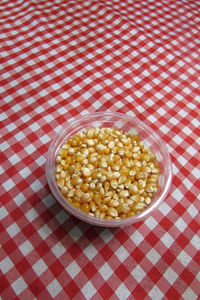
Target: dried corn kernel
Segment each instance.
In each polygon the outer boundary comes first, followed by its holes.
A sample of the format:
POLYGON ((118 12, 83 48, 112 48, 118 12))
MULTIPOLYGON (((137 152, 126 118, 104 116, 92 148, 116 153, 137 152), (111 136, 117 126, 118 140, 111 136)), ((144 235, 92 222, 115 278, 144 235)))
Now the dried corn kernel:
POLYGON ((130 133, 126 133, 121 130, 109 128, 90 128, 90 129, 77 133, 66 142, 59 151, 56 160, 55 177, 58 186, 65 199, 75 207, 92 216, 97 218, 116 219, 131 217, 141 212, 149 205, 150 205, 155 194, 158 190, 158 185, 160 170, 156 157, 139 137, 130 133))

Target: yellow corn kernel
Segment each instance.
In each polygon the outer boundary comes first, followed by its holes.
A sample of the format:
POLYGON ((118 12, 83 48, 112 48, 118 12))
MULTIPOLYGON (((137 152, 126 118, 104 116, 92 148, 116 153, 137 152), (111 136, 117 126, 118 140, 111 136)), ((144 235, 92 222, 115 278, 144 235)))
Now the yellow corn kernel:
POLYGON ((152 171, 153 174, 160 174, 160 172, 159 168, 154 168, 152 171))
POLYGON ((108 191, 107 193, 106 191, 106 196, 109 197, 113 197, 114 193, 113 191, 108 191))
POLYGON ((64 149, 68 150, 70 147, 71 146, 67 143, 63 145, 62 148, 63 149, 64 149))
POLYGON ((130 170, 129 175, 130 177, 134 177, 136 174, 135 170, 130 170))
POLYGON ((119 197, 121 198, 125 198, 129 197, 129 193, 128 190, 121 190, 119 193, 119 197))
POLYGON ((92 164, 97 161, 97 158, 94 156, 89 156, 89 162, 92 164))
POLYGON ((125 175, 128 176, 129 174, 129 169, 125 168, 124 169, 120 169, 122 170, 120 171, 121 175, 125 175))
POLYGON ((120 156, 121 157, 123 157, 125 153, 123 149, 124 148, 119 148, 118 153, 120 156))
POLYGON ((75 196, 74 195, 75 190, 74 189, 70 189, 67 194, 67 196, 71 198, 75 196))
POLYGON ((151 202, 151 198, 150 197, 147 197, 145 198, 145 202, 148 206, 151 202))
POLYGON ((62 194, 65 194, 63 195, 67 194, 68 190, 69 189, 65 186, 61 187, 61 190, 62 194))
POLYGON ((74 185, 78 185, 82 183, 82 179, 78 176, 76 174, 71 180, 71 184, 74 185))
POLYGON ((81 208, 81 210, 85 213, 89 213, 90 211, 90 207, 88 203, 84 203, 80 206, 81 208))
POLYGON ((134 195, 132 195, 131 197, 131 201, 132 199, 133 201, 138 203, 140 200, 140 195, 138 194, 134 195))
POLYGON ((81 188, 81 189, 83 192, 87 192, 89 189, 89 184, 87 183, 82 183, 81 188))
POLYGON ((148 178, 147 173, 141 172, 137 172, 135 176, 136 180, 143 180, 147 178, 147 176, 148 178))
POLYGON ((126 203, 120 203, 116 208, 116 209, 119 214, 124 213, 128 213, 128 212, 130 209, 126 203))
POLYGON ((114 161, 115 160, 111 159, 108 161, 108 165, 112 167, 114 166, 114 161))
POLYGON ((62 188, 64 185, 64 180, 65 179, 61 178, 57 180, 57 183, 58 187, 62 188))
POLYGON ((95 217, 99 218, 100 217, 100 213, 101 213, 99 209, 96 209, 95 214, 94 212, 95 216, 95 217))
MULTIPOLYGON (((149 157, 149 161, 154 162, 156 159, 156 157, 153 153, 149 152, 148 155, 149 157)), ((144 151, 144 150, 143 149, 143 151, 144 151)))
POLYGON ((81 207, 80 203, 78 202, 72 202, 72 204, 75 208, 80 209, 81 207))
POLYGON ((108 201, 108 205, 111 207, 117 207, 119 205, 119 201, 117 200, 111 199, 108 201))
POLYGON ((108 192, 110 187, 110 185, 108 181, 105 181, 104 184, 104 188, 105 192, 108 192))
POLYGON ((85 193, 81 196, 81 201, 82 203, 86 203, 90 202, 90 196, 89 192, 85 193))
POLYGON ((91 170, 88 168, 85 167, 81 169, 82 173, 83 176, 86 177, 90 177, 91 175, 91 170))
POLYGON ((62 167, 59 163, 56 167, 56 172, 59 173, 62 171, 62 167))
MULTIPOLYGON (((135 212, 131 211, 128 212, 126 217, 131 217, 135 216, 135 212)), ((121 215, 120 216, 121 218, 121 215)))
POLYGON ((71 165, 68 169, 68 173, 71 175, 75 173, 75 169, 73 165, 71 165))
POLYGON ((130 168, 130 160, 128 158, 124 158, 123 161, 123 165, 128 168, 130 168))
POLYGON ((133 195, 138 193, 138 187, 135 185, 131 184, 129 190, 130 194, 133 195))
POLYGON ((113 149, 115 146, 115 142, 114 141, 110 141, 108 144, 108 148, 111 149, 113 149))
POLYGON ((88 130, 87 133, 87 137, 89 138, 93 138, 94 136, 94 128, 93 130, 92 128, 88 130))
POLYGON ((109 207, 105 204, 100 204, 98 208, 100 211, 101 212, 106 212, 108 208, 109 207))
POLYGON ((63 166, 64 166, 66 162, 63 158, 60 163, 62 167, 63 166))
POLYGON ((75 196, 80 199, 82 197, 83 193, 84 192, 80 189, 76 189, 74 193, 74 197, 75 196))
POLYGON ((107 209, 106 214, 109 216, 114 217, 118 217, 118 211, 113 207, 111 207, 107 209))
POLYGON ((139 180, 137 185, 139 190, 144 189, 146 185, 146 181, 144 180, 139 180))
POLYGON ((104 219, 106 215, 106 213, 104 212, 100 212, 99 218, 102 219, 104 219))
POLYGON ((114 189, 116 189, 118 187, 118 183, 117 180, 113 179, 110 181, 110 186, 114 189))
POLYGON ((103 196, 105 195, 105 191, 103 187, 101 187, 100 190, 100 195, 103 196))
POLYGON ((61 157, 62 158, 66 158, 68 155, 68 151, 65 149, 60 149, 59 154, 61 157))
POLYGON ((126 179, 127 179, 126 175, 123 175, 119 177, 118 183, 121 184, 125 183, 126 179))
POLYGON ((107 146, 104 150, 105 155, 106 154, 110 154, 110 150, 107 146))
POLYGON ((120 170, 120 166, 116 164, 112 165, 112 170, 115 171, 119 171, 120 170))
POLYGON ((144 204, 142 203, 137 203, 134 207, 135 210, 142 210, 144 208, 144 204))
POLYGON ((101 203, 101 201, 102 199, 100 194, 94 194, 94 202, 97 203, 95 204, 99 206, 101 203))
POLYGON ((74 155, 76 151, 75 152, 75 148, 72 148, 72 147, 68 149, 68 154, 70 155, 74 155))
POLYGON ((132 157, 132 153, 130 151, 126 151, 125 154, 126 158, 131 159, 132 157))
POLYGON ((85 160, 85 155, 83 154, 78 155, 76 157, 76 161, 79 162, 83 162, 84 158, 85 160))
POLYGON ((105 216, 105 219, 111 220, 114 219, 110 216, 105 216))
POLYGON ((92 201, 89 203, 90 207, 90 211, 94 213, 96 210, 96 205, 94 201, 92 201))

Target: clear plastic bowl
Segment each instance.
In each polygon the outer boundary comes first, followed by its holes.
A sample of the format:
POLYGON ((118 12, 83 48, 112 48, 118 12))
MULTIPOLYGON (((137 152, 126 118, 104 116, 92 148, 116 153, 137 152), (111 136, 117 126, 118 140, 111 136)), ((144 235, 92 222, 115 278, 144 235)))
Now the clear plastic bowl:
POLYGON ((52 193, 56 199, 66 211, 83 221, 99 226, 110 227, 118 227, 128 225, 142 220, 146 218, 156 210, 166 197, 170 189, 172 177, 172 169, 170 157, 166 145, 156 133, 149 127, 137 118, 130 117, 127 115, 119 113, 106 112, 98 112, 100 113, 95 113, 77 117, 70 123, 65 124, 62 129, 52 142, 47 155, 46 168, 46 176, 52 193), (64 198, 56 184, 55 175, 55 171, 56 157, 59 150, 68 138, 72 137, 76 133, 84 129, 90 128, 94 128, 97 127, 108 127, 121 129, 126 132, 130 132, 139 136, 140 140, 144 141, 145 144, 150 147, 151 151, 155 154, 161 170, 161 173, 159 177, 159 187, 158 191, 154 197, 150 206, 149 206, 143 211, 135 216, 118 220, 114 220, 100 219, 89 215, 75 208, 64 198))

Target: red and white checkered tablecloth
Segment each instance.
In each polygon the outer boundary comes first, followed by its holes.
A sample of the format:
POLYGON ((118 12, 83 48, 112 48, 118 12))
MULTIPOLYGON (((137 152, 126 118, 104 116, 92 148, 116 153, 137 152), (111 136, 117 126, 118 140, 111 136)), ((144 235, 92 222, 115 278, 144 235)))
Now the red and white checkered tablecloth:
POLYGON ((199 299, 200 295, 200 111, 200 2, 193 0, 125 0, 88 0, 82 1, 52 0, 1 0, 0 5, 0 181, 0 297, 4 300, 20 299, 25 300, 39 299, 112 300, 184 299, 189 300, 199 299), (87 114, 96 111, 116 111, 137 117, 155 130, 167 144, 173 164, 173 182, 171 192, 159 209, 144 221, 122 228, 111 229, 92 226, 69 215, 56 201, 50 192, 45 174, 45 163, 49 144, 64 122, 72 120, 75 116, 87 114))

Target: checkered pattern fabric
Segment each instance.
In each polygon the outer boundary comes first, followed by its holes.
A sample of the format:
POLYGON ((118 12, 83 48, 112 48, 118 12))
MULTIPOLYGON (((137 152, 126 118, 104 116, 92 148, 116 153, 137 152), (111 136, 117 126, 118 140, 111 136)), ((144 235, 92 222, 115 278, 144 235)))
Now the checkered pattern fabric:
POLYGON ((78 299, 107 300, 124 299, 180 299, 193 300, 200 298, 200 219, 199 215, 200 187, 200 117, 200 1, 184 0, 87 0, 83 1, 47 0, 1 0, 0 7, 0 149, 0 196, 0 294, 3 300, 18 299, 78 299), (63 210, 50 193, 45 174, 45 162, 49 144, 64 122, 72 120, 75 116, 87 114, 96 111, 116 111, 137 117, 158 132, 167 145, 173 164, 173 182, 171 192, 159 209, 144 221, 123 228, 113 229, 95 227, 76 219, 63 210))

